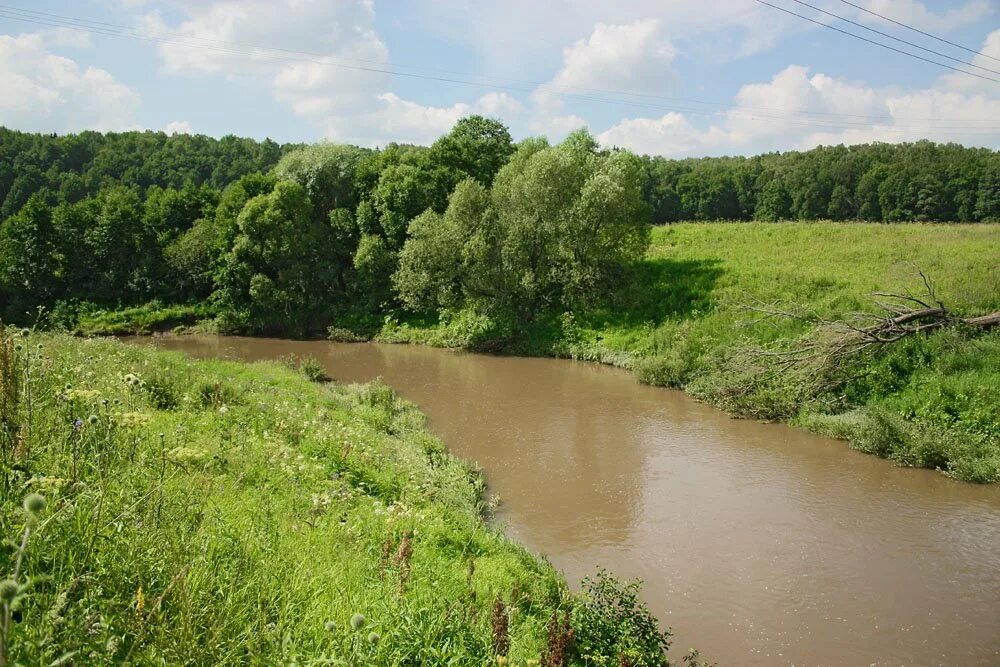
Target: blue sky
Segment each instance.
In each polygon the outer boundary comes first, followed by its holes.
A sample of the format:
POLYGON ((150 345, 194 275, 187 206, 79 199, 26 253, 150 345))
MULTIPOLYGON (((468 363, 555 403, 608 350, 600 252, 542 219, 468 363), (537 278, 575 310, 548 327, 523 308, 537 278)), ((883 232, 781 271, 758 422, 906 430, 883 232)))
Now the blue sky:
MULTIPOLYGON (((517 138, 541 133, 555 140, 585 125, 604 143, 667 156, 738 154, 807 148, 820 144, 931 139, 1000 148, 1000 83, 971 77, 881 49, 750 0, 627 0, 614 3, 524 0, 502 2, 338 0, 12 0, 0 4, 0 124, 19 129, 50 132, 147 128, 221 136, 228 133, 284 141, 329 140, 370 145, 396 141, 429 143, 465 114, 480 113, 503 119, 517 138)), ((855 4, 980 52, 976 55, 895 26, 840 0, 809 0, 809 4, 980 66, 972 71, 1000 80, 1000 66, 1000 10, 997 0, 853 0, 855 4)), ((860 28, 836 22, 793 0, 768 0, 774 4, 888 43, 860 28)))

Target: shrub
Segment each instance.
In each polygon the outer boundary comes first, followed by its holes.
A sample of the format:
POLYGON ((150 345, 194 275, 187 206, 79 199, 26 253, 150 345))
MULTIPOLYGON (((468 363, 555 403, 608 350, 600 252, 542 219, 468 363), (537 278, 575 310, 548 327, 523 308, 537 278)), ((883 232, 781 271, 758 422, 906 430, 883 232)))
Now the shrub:
POLYGON ((309 356, 301 361, 299 367, 300 371, 311 381, 320 383, 330 381, 330 379, 321 363, 314 357, 309 356))
POLYGON ((582 590, 571 614, 577 651, 586 664, 603 665, 629 664, 638 667, 664 667, 668 664, 666 652, 670 645, 670 630, 660 630, 656 619, 639 599, 640 581, 623 582, 601 569, 594 578, 586 577, 582 583, 582 590))

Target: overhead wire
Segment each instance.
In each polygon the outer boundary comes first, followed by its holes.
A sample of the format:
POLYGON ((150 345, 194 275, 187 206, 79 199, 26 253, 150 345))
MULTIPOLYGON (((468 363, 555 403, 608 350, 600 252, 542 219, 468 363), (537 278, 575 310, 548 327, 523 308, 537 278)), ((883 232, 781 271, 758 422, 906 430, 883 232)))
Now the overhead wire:
POLYGON ((996 75, 1000 75, 1000 71, 980 66, 938 51, 933 50, 915 43, 894 36, 888 33, 864 25, 860 23, 817 7, 802 0, 791 0, 798 4, 814 10, 820 13, 861 28, 906 45, 925 51, 934 55, 948 59, 963 65, 985 71, 996 75))
POLYGON ((848 0, 839 0, 842 2, 861 11, 891 23, 957 48, 995 61, 1000 62, 1000 58, 995 57, 978 50, 970 48, 912 26, 879 13, 857 4, 848 0))
POLYGON ((968 75, 1000 84, 999 79, 961 69, 957 67, 921 56, 848 31, 796 12, 763 0, 754 0, 759 3, 818 25, 882 48, 931 64, 968 75))
MULTIPOLYGON (((161 37, 154 33, 146 32, 114 24, 31 10, 0 4, 0 17, 37 24, 105 35, 206 50, 224 54, 246 56, 269 62, 309 62, 322 65, 396 76, 417 78, 452 84, 529 93, 534 89, 500 84, 411 72, 403 72, 378 61, 353 60, 385 65, 380 67, 347 63, 314 52, 266 47, 222 40, 195 38, 196 42, 161 37)), ((733 112, 756 121, 825 129, 848 129, 852 127, 870 127, 872 123, 855 122, 836 119, 845 117, 856 118, 901 120, 891 116, 870 116, 821 112, 814 114, 833 118, 806 122, 797 122, 786 117, 763 114, 752 108, 727 105, 733 112)), ((701 108, 670 106, 617 99, 609 99, 587 95, 561 93, 566 98, 581 101, 714 116, 720 112, 701 108)), ((904 133, 913 130, 932 130, 937 133, 960 135, 996 134, 992 127, 959 125, 907 126, 896 124, 890 127, 882 127, 885 132, 904 133)), ((990 122, 995 124, 995 119, 926 119, 902 118, 908 121, 971 123, 990 122)), ((809 114, 805 111, 771 108, 766 110, 795 114, 809 114)), ((519 81, 536 87, 549 84, 519 81)), ((684 99, 645 95, 652 99, 684 99)), ((698 104, 722 104, 693 100, 685 100, 698 104)), ((624 91, 603 91, 615 94, 633 95, 624 91)))

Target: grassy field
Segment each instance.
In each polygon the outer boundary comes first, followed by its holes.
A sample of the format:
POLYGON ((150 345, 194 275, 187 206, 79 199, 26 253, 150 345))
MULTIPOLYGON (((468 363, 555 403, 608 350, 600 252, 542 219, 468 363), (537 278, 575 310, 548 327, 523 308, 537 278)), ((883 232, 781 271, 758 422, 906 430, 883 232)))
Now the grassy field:
MULTIPOLYGON (((974 315, 1000 310, 1000 225, 952 225, 829 223, 685 223, 656 228, 647 258, 623 281, 617 297, 603 306, 545 321, 512 351, 595 360, 632 369, 642 382, 680 387, 735 414, 758 419, 785 420, 848 440, 856 447, 909 465, 936 468, 969 481, 1000 481, 1000 334, 956 329, 913 338, 857 361, 856 377, 836 395, 811 395, 794 374, 772 378, 741 362, 740 352, 756 347, 784 349, 814 334, 814 324, 790 318, 763 319, 746 306, 778 303, 783 309, 837 319, 856 311, 877 312, 873 291, 924 292, 920 271, 930 277, 938 297, 959 315, 974 315)), ((380 335, 383 340, 474 347, 489 334, 489 323, 466 312, 436 324, 388 323, 380 335)))
POLYGON ((12 664, 285 664, 406 665, 563 664, 558 659, 592 657, 590 664, 617 664, 622 653, 635 665, 665 665, 660 646, 665 640, 630 588, 602 574, 572 594, 555 570, 483 523, 482 478, 425 431, 421 414, 381 383, 350 387, 320 382, 315 363, 253 364, 188 360, 179 355, 111 341, 7 330, 0 338, 0 436, 3 456, 0 531, 7 540, 0 562, 0 655, 12 664))

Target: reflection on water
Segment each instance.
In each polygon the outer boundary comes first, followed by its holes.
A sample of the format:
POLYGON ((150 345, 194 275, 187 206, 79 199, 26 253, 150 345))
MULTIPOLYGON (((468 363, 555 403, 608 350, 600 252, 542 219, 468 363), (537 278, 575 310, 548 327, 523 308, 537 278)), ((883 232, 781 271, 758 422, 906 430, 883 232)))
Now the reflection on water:
POLYGON ((930 471, 910 470, 852 451, 843 444, 784 426, 735 420, 676 391, 640 386, 626 373, 598 365, 557 360, 489 357, 418 347, 234 338, 180 337, 155 340, 158 345, 192 354, 253 360, 312 355, 339 381, 364 381, 380 376, 428 414, 430 427, 457 455, 479 463, 503 502, 498 518, 511 536, 546 556, 573 581, 602 565, 623 576, 644 578, 646 599, 665 624, 674 627, 678 649, 694 645, 722 665, 1000 665, 1000 489, 958 483, 930 471))

